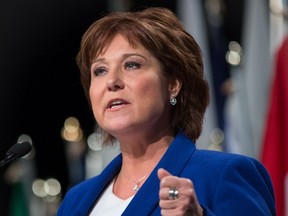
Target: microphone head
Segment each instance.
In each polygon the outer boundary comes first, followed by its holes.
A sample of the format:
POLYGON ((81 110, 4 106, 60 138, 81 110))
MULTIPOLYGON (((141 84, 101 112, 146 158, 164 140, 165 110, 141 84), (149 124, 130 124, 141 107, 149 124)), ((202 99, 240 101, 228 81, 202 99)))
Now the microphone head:
POLYGON ((32 147, 31 143, 30 143, 26 141, 25 142, 19 143, 17 143, 11 147, 10 148, 7 152, 7 154, 12 155, 14 155, 15 158, 20 158, 24 156, 30 152, 32 148, 32 147))

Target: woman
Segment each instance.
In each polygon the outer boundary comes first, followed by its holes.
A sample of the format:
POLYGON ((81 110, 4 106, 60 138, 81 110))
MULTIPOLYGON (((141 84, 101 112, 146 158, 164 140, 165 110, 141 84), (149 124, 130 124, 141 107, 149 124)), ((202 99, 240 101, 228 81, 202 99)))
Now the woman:
POLYGON ((70 190, 66 195, 58 211, 58 215, 197 215, 275 215, 275 211, 273 190, 269 176, 264 167, 254 159, 238 155, 196 149, 195 143, 201 132, 204 113, 209 101, 208 86, 203 73, 203 66, 200 49, 192 36, 188 34, 174 14, 166 8, 150 8, 139 12, 124 12, 111 14, 93 23, 83 36, 77 62, 81 72, 81 81, 97 122, 105 134, 105 143, 110 144, 117 139, 120 143, 121 153, 103 171, 100 175, 81 183, 70 190))

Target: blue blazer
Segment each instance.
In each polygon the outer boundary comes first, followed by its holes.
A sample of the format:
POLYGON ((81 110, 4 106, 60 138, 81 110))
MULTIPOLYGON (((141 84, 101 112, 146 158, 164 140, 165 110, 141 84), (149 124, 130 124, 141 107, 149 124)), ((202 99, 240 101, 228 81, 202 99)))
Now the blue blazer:
MULTIPOLYGON (((180 133, 176 136, 163 157, 127 207, 122 215, 127 216, 141 216, 160 215, 159 200, 159 180, 157 176, 157 170, 162 167, 173 175, 192 179, 198 199, 207 216, 260 216, 276 215, 273 187, 269 176, 266 170, 257 160, 245 156, 208 150, 200 150, 196 149, 195 144, 184 135, 180 133)), ((57 216, 81 216, 88 215, 103 191, 112 180, 120 171, 122 160, 121 153, 103 170, 101 174, 93 178, 86 180, 70 189, 65 196, 58 210, 57 216)))

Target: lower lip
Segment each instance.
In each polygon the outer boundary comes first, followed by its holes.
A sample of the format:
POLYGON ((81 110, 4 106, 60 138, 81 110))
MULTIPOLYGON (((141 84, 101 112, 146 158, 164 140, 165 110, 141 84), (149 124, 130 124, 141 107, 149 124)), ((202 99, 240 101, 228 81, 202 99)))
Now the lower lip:
POLYGON ((107 108, 108 111, 116 111, 121 110, 124 106, 125 108, 127 104, 123 104, 115 106, 114 106, 111 108, 107 108))

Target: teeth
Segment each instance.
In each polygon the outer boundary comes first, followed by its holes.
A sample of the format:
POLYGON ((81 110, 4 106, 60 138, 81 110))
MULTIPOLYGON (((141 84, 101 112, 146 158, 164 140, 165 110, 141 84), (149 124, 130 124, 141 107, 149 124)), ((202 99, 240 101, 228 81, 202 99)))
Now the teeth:
POLYGON ((113 101, 110 106, 110 108, 114 106, 121 105, 123 102, 119 100, 117 101, 113 101))
POLYGON ((111 104, 114 105, 118 105, 122 103, 122 101, 115 101, 111 104))

